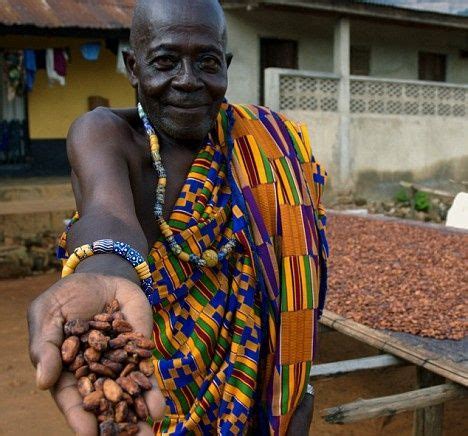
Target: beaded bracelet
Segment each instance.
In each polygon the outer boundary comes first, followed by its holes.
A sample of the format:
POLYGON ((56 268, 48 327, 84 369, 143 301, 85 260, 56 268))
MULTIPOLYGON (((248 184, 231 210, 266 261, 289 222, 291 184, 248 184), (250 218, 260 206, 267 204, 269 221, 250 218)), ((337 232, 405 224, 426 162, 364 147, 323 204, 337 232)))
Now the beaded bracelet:
POLYGON ((62 270, 62 278, 74 273, 76 268, 81 261, 96 254, 115 254, 125 259, 132 264, 136 271, 140 280, 142 289, 146 296, 149 298, 153 292, 153 279, 147 262, 139 252, 125 243, 109 239, 97 240, 91 244, 86 244, 76 248, 67 260, 62 270))

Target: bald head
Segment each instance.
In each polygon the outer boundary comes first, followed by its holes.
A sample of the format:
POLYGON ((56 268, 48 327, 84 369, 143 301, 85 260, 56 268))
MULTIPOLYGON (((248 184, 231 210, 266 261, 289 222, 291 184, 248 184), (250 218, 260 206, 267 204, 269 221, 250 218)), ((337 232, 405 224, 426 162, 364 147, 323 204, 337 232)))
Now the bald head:
POLYGON ((137 90, 139 100, 159 134, 165 134, 174 140, 191 141, 197 144, 206 137, 217 117, 228 85, 227 70, 232 56, 226 52, 226 26, 223 11, 217 0, 139 0, 135 9, 131 32, 131 42, 132 50, 125 52, 124 56, 131 83, 137 90))
POLYGON ((188 28, 195 25, 205 27, 217 36, 226 50, 227 38, 227 33, 224 13, 218 0, 138 0, 134 12, 130 36, 130 43, 133 50, 138 50, 140 46, 148 41, 148 36, 156 30, 161 29, 175 28, 180 25, 188 28))

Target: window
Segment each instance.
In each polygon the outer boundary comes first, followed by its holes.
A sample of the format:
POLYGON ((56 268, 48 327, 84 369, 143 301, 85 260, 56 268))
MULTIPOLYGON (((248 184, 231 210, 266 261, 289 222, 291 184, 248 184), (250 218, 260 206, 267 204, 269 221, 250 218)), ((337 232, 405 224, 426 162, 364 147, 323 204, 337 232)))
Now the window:
POLYGON ((260 104, 264 104, 264 70, 269 67, 296 69, 298 68, 298 52, 297 41, 289 40, 265 38, 260 38, 260 104))
POLYGON ((370 56, 371 52, 369 47, 359 46, 351 46, 350 55, 350 74, 355 75, 368 76, 370 73, 370 56))
POLYGON ((438 81, 442 82, 446 81, 446 55, 442 54, 426 52, 419 52, 418 57, 418 76, 419 80, 434 81, 438 81))

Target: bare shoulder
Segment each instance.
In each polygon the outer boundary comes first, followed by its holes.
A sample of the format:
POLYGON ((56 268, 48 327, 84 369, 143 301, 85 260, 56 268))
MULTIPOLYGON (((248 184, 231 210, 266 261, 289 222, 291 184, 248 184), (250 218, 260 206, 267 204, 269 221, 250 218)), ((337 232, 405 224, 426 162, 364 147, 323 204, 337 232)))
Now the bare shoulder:
POLYGON ((81 155, 94 156, 111 151, 120 152, 124 158, 129 142, 135 141, 135 133, 132 127, 133 119, 132 110, 113 110, 108 108, 100 107, 77 118, 72 124, 69 130, 67 138, 67 149, 72 166, 77 155, 81 155))

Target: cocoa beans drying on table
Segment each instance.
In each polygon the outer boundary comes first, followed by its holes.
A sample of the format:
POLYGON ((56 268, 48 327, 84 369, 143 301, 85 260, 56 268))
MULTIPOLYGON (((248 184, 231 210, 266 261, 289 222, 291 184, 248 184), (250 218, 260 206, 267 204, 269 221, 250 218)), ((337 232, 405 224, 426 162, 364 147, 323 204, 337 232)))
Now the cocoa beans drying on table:
POLYGON ((68 370, 73 372, 78 381, 77 388, 83 398, 83 408, 97 415, 100 434, 104 436, 117 435, 132 435, 138 432, 137 420, 146 421, 149 411, 143 396, 144 391, 152 389, 152 384, 150 378, 154 372, 154 367, 150 358, 154 347, 153 341, 134 331, 120 310, 118 301, 114 300, 111 304, 107 305, 103 313, 95 315, 92 320, 77 319, 68 321, 64 326, 65 339, 61 348, 62 361, 68 370))

